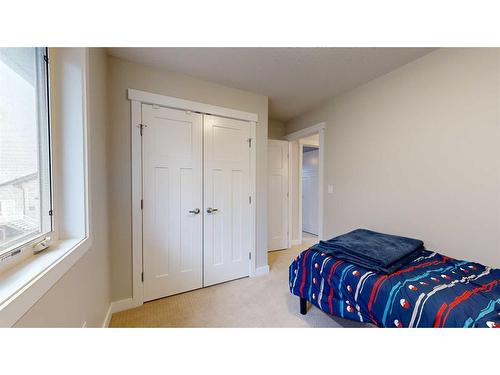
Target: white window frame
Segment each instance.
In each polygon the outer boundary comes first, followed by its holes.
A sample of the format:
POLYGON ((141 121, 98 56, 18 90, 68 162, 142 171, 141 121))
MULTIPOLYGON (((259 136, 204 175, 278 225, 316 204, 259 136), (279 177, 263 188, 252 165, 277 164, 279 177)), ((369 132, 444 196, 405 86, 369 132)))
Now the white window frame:
POLYGON ((50 59, 49 63, 51 92, 49 100, 51 112, 53 197, 53 243, 48 249, 35 256, 30 256, 7 271, 0 274, 0 327, 13 326, 92 246, 92 238, 89 209, 90 205, 90 191, 89 154, 87 90, 88 70, 88 48, 58 48, 50 50, 50 59))

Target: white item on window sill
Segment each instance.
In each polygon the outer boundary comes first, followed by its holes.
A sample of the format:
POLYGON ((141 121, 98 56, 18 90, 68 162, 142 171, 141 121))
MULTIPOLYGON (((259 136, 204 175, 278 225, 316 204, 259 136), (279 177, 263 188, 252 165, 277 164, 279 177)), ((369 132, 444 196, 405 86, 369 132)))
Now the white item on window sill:
POLYGON ((35 243, 33 246, 33 252, 36 254, 48 248, 51 244, 51 237, 45 237, 44 239, 39 242, 35 243))

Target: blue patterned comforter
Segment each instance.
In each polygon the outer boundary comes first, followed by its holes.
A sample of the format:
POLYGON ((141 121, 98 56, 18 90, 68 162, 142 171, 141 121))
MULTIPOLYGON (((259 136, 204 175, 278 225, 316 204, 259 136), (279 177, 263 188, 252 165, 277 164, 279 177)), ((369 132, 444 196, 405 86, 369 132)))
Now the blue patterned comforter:
POLYGON ((292 294, 304 298, 325 312, 344 318, 362 322, 370 322, 380 327, 487 327, 496 328, 500 327, 500 269, 495 269, 476 263, 453 259, 437 253, 425 250, 422 255, 401 269, 391 274, 377 273, 345 261, 339 260, 320 252, 316 245, 302 253, 291 263, 289 270, 289 286, 292 294))

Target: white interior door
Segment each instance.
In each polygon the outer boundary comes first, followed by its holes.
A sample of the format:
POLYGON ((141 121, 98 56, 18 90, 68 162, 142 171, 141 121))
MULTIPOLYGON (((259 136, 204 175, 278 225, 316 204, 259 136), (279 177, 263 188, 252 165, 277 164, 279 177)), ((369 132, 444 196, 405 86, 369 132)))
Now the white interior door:
POLYGON ((142 105, 142 122, 147 125, 143 132, 143 259, 144 281, 144 300, 146 301, 202 287, 202 125, 202 115, 183 111, 148 105, 142 105))
POLYGON ((204 285, 207 286, 249 275, 249 257, 251 241, 250 179, 250 150, 249 146, 250 132, 250 125, 246 122, 204 114, 204 193, 204 285))
POLYGON ((319 149, 314 149, 316 150, 308 151, 303 153, 302 184, 302 230, 312 234, 318 235, 318 220, 319 198, 318 194, 319 188, 319 149))
POLYGON ((288 141, 268 140, 268 250, 273 250, 284 249, 288 247, 288 141))

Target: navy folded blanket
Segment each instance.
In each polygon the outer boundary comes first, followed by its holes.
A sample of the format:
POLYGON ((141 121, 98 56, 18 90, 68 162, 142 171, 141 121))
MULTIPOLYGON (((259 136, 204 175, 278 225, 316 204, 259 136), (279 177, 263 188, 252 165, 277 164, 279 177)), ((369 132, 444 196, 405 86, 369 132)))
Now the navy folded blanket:
POLYGON ((321 241, 317 246, 318 250, 338 258, 378 272, 387 273, 393 273, 417 257, 424 248, 421 240, 386 234, 371 231, 364 229, 357 229, 353 231, 336 237, 326 241, 321 241))

